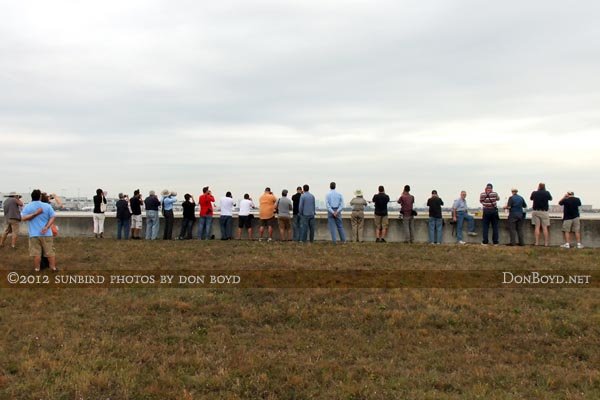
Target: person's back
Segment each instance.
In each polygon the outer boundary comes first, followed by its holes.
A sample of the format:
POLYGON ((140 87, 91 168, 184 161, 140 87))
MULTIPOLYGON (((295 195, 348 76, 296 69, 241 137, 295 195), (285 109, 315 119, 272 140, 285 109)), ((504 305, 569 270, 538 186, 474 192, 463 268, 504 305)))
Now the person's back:
POLYGON ((117 218, 122 220, 129 219, 131 215, 129 208, 128 201, 124 199, 121 199, 116 202, 116 216, 117 218))
POLYGON ((571 197, 567 197, 559 201, 559 205, 563 205, 563 219, 566 220, 574 219, 580 217, 579 207, 582 205, 580 199, 571 195, 571 197))
POLYGON ((551 193, 546 190, 538 190, 531 193, 530 198, 533 202, 532 206, 533 210, 540 211, 549 211, 549 203, 552 199, 551 193))
POLYGON ((388 204, 390 201, 390 197, 384 192, 379 192, 373 196, 372 200, 374 204, 375 208, 374 214, 380 216, 384 216, 388 215, 388 204))
POLYGON ((21 220, 21 216, 17 199, 13 197, 8 197, 3 203, 4 214, 7 221, 11 219, 17 220, 21 220))
POLYGON ((281 216, 286 217, 290 217, 290 211, 293 210, 293 205, 292 200, 291 200, 287 197, 282 197, 277 201, 277 205, 278 215, 281 216))
POLYGON ((253 208, 254 208, 254 204, 253 203, 250 199, 244 199, 240 201, 239 211, 239 215, 242 216, 248 216, 253 208))
POLYGON ((234 201, 233 198, 225 196, 220 199, 220 215, 223 216, 232 216, 233 212, 234 205, 234 201))
POLYGON ((315 207, 315 199, 311 192, 306 191, 301 195, 299 209, 301 215, 308 216, 314 216, 316 212, 315 207))
POLYGON ((160 204, 160 202, 156 196, 152 195, 153 196, 148 196, 144 201, 144 203, 146 211, 158 211, 160 204))
POLYGON ((260 219, 266 220, 270 219, 274 217, 275 206, 277 199, 273 194, 269 192, 265 192, 259 199, 259 213, 260 219))

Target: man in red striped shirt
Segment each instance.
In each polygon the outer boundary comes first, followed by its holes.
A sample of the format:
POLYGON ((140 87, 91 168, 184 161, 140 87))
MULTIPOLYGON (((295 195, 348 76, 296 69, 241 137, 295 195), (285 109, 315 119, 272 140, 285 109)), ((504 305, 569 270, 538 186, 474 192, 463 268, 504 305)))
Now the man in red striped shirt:
POLYGON ((494 245, 499 245, 499 233, 498 228, 499 216, 497 202, 501 199, 493 189, 493 185, 488 182, 484 192, 480 194, 480 203, 482 204, 483 212, 482 222, 483 232, 483 238, 482 245, 487 245, 489 242, 489 225, 492 224, 492 240, 494 245))

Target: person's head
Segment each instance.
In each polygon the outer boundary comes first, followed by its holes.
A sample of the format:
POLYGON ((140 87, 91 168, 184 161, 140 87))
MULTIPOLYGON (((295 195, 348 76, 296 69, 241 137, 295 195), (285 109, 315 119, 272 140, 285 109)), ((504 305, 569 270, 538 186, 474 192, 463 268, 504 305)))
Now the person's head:
POLYGON ((460 194, 461 198, 465 199, 467 195, 467 192, 463 190, 460 194))
POLYGON ((432 197, 437 197, 438 195, 438 194, 437 190, 432 190, 431 195, 432 193, 432 197))
POLYGON ((102 194, 103 196, 103 190, 99 188, 99 189, 96 190, 96 194, 101 196, 102 194))
POLYGON ((41 190, 37 189, 34 189, 31 194, 31 197, 32 201, 40 201, 42 193, 41 190))
POLYGON ((572 191, 568 191, 566 195, 568 197, 574 197, 574 192, 572 191))
POLYGON ((336 184, 335 182, 331 182, 330 185, 330 189, 332 190, 336 189, 336 184))
POLYGON ((150 190, 149 192, 149 196, 155 196, 155 194, 156 194, 154 190, 150 190))
POLYGON ((409 185, 405 185, 404 188, 404 192, 409 193, 411 189, 409 185))
POLYGON ((547 190, 546 189, 545 183, 541 182, 538 185, 538 190, 543 191, 547 190))
POLYGON ((186 202, 189 201, 192 196, 188 193, 187 192, 184 196, 184 198, 186 202))
POLYGON ((124 194, 123 193, 119 193, 118 196, 118 197, 120 200, 124 198, 124 194))
POLYGON ((298 186, 296 190, 297 190, 297 193, 302 193, 303 190, 301 186, 298 186))
POLYGON ((486 186, 485 191, 487 192, 491 192, 493 189, 493 185, 492 183, 488 183, 486 186))
POLYGON ((514 195, 518 193, 518 189, 514 188, 512 188, 511 191, 512 194, 514 195))
POLYGON ((139 196, 140 192, 139 188, 138 190, 137 188, 134 192, 134 197, 139 196))
POLYGON ((232 194, 229 190, 227 193, 226 191, 226 197, 232 198, 232 194))
POLYGON ((356 191, 355 189, 355 196, 358 197, 363 197, 363 194, 361 189, 357 189, 356 191))
POLYGON ((378 188, 379 193, 384 193, 385 191, 383 184, 382 186, 381 184, 378 188))
POLYGON ((209 187, 207 186, 205 187, 203 187, 202 190, 203 194, 207 194, 205 193, 209 192, 209 187))
POLYGON ((47 193, 43 192, 42 192, 40 200, 45 203, 50 203, 50 199, 47 193))
POLYGON ((271 191, 270 187, 266 187, 264 191, 264 192, 269 193, 271 193, 271 191))
POLYGON ((304 192, 308 192, 309 190, 309 186, 308 184, 304 184, 303 186, 303 190, 304 192))
POLYGON ((247 192, 245 195, 244 193, 244 199, 248 200, 249 198, 250 200, 250 196, 247 192))
POLYGON ((286 189, 282 190, 282 195, 283 197, 287 197, 288 193, 288 191, 289 190, 286 189))

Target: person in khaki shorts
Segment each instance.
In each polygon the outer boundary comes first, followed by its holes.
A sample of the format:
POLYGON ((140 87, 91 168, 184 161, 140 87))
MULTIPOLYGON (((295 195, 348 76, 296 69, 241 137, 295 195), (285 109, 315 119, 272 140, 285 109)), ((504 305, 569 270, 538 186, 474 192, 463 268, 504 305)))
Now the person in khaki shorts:
POLYGON ((21 218, 20 207, 23 207, 23 203, 20 199, 20 196, 15 193, 17 192, 11 192, 8 196, 7 200, 4 201, 3 205, 6 222, 6 228, 0 239, 0 247, 3 247, 8 235, 12 234, 11 241, 11 248, 15 250, 18 234, 19 234, 21 218))
POLYGON ((390 197, 385 192, 384 186, 378 186, 378 193, 373 196, 372 200, 374 204, 375 208, 374 215, 375 230, 376 236, 376 242, 386 243, 385 239, 389 225, 388 214, 388 204, 390 201, 390 197))
POLYGON ((565 194, 565 196, 559 201, 559 205, 563 206, 563 222, 562 231, 564 232, 565 242, 561 247, 566 248, 570 248, 570 234, 571 232, 575 233, 576 241, 576 247, 579 249, 584 248, 581 242, 580 225, 580 217, 579 208, 581 205, 581 200, 574 196, 574 192, 570 191, 565 194))
POLYGON ((280 241, 292 241, 292 218, 289 212, 293 211, 293 204, 292 200, 288 198, 288 190, 284 189, 282 192, 282 197, 278 199, 276 204, 277 212, 277 218, 280 234, 280 241))
POLYGON ((552 199, 552 195, 546 189, 545 183, 539 183, 537 190, 531 193, 530 200, 533 201, 532 207, 533 209, 531 218, 531 222, 535 227, 535 246, 539 246, 540 231, 543 231, 544 242, 544 246, 548 247, 549 235, 548 228, 550 224, 549 209, 549 203, 552 199))
POLYGON ((32 201, 24 207, 21 216, 23 221, 29 221, 29 244, 30 256, 34 257, 34 270, 39 272, 42 254, 48 258, 50 267, 53 272, 57 272, 55 253, 51 227, 55 220, 56 215, 50 204, 41 202, 41 190, 35 189, 31 195, 32 201))

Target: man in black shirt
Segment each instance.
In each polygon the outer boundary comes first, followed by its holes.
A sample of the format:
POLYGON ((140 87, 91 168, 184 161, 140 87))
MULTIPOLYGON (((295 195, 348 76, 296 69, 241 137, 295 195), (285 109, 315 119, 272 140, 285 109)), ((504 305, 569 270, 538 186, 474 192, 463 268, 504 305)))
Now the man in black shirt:
POLYGON ((549 212, 549 203, 552 199, 551 193, 546 190, 545 183, 539 183, 537 191, 532 192, 530 198, 533 202, 532 209, 533 207, 531 222, 532 220, 532 225, 535 225, 535 246, 539 245, 540 230, 543 229, 544 241, 544 246, 548 246, 548 237, 549 239, 548 227, 550 223, 549 212))
POLYGON ((581 242, 580 229, 580 217, 579 208, 581 205, 580 199, 574 196, 574 192, 568 192, 558 203, 563 206, 563 224, 562 228, 565 238, 565 243, 560 247, 566 248, 570 248, 570 232, 574 232, 576 237, 577 247, 579 249, 584 248, 581 242))
POLYGON ((299 208, 300 198, 303 192, 302 187, 298 186, 297 189, 297 193, 292 196, 291 198, 293 205, 293 216, 292 223, 293 237, 293 241, 298 242, 300 239, 300 233, 301 219, 299 213, 299 208))
POLYGON ((442 244, 442 228, 443 224, 442 215, 442 206, 444 203, 442 199, 438 195, 437 191, 433 189, 431 198, 428 199, 427 204, 429 208, 429 242, 432 244, 442 244))
POLYGON ((390 197, 385 193, 384 186, 378 186, 378 193, 374 195, 372 200, 374 204, 375 208, 374 215, 375 213, 374 222, 375 224, 376 242, 385 242, 387 231, 389 225, 388 214, 388 204, 390 201, 390 197))
POLYGON ((142 205, 142 196, 139 189, 135 189, 134 193, 129 202, 132 214, 131 221, 131 239, 140 240, 140 233, 142 226, 142 213, 141 209, 142 205))

